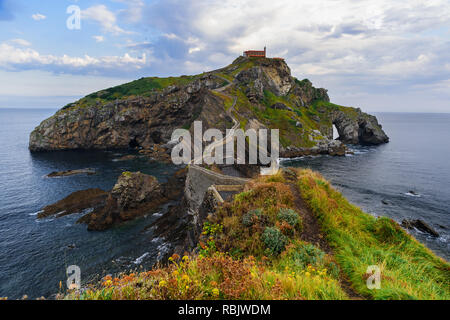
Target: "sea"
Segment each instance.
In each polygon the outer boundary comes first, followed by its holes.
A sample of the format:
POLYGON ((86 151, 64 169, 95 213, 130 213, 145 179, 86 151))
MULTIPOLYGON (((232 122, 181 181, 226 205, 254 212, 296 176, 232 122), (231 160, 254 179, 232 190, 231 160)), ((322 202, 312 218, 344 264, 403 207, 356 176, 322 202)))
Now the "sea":
MULTIPOLYGON (((149 215, 102 232, 89 232, 85 225, 75 223, 83 213, 57 218, 37 219, 37 214, 42 208, 63 198, 75 191, 91 188, 111 189, 122 171, 139 171, 153 175, 163 182, 179 168, 143 158, 120 161, 129 151, 73 151, 42 153, 30 153, 28 149, 29 134, 41 121, 55 113, 56 109, 16 109, 0 108, 0 296, 16 300, 26 294, 29 298, 47 297, 51 298, 65 287, 67 267, 73 265, 80 266, 82 283, 94 282, 103 276, 124 271, 139 271, 150 267, 169 246, 162 238, 154 237, 151 225, 164 211, 149 215), (55 178, 46 178, 47 174, 55 171, 94 168, 97 174, 55 178)), ((354 154, 343 157, 317 156, 281 161, 281 165, 310 168, 318 171, 326 178, 353 203, 372 215, 390 217, 399 222, 403 219, 423 219, 439 232, 440 237, 434 238, 417 230, 409 231, 418 239, 438 255, 449 261, 450 213, 450 114, 400 113, 378 113, 377 117, 391 139, 390 143, 379 146, 350 146, 354 154)))

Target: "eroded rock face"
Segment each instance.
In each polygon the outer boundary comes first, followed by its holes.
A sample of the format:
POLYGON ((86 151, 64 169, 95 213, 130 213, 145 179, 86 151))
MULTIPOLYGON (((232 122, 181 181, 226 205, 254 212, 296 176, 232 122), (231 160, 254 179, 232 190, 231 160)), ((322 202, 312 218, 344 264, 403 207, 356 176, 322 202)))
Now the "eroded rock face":
POLYGON ((292 88, 290 93, 295 96, 297 101, 296 103, 297 107, 306 107, 312 103, 317 100, 325 101, 326 102, 331 102, 326 89, 322 88, 315 88, 312 84, 307 78, 301 81, 297 80, 294 81, 295 85, 292 88))
POLYGON ((215 77, 208 76, 182 87, 170 86, 161 92, 152 92, 149 97, 141 97, 119 100, 102 105, 90 105, 83 107, 70 107, 64 108, 48 119, 44 120, 30 135, 29 147, 30 151, 39 151, 89 149, 121 149, 131 147, 139 147, 148 148, 153 145, 167 143, 170 139, 173 131, 178 128, 189 127, 194 120, 203 117, 205 121, 213 117, 206 110, 213 110, 215 119, 226 123, 223 105, 208 89, 216 88, 221 85, 215 77))
POLYGON ((79 222, 88 224, 88 230, 104 230, 118 223, 131 220, 156 210, 164 201, 162 194, 162 189, 158 181, 155 177, 137 172, 133 173, 129 172, 124 172, 119 178, 108 197, 105 206, 85 216, 79 222))
POLYGON ((279 96, 288 94, 294 84, 291 74, 290 68, 288 66, 284 61, 276 60, 261 60, 259 65, 242 71, 236 76, 236 82, 247 85, 248 89, 246 93, 248 98, 252 101, 253 99, 260 100, 264 98, 264 90, 268 90, 279 96))
POLYGON ((389 139, 383 130, 376 117, 363 112, 359 109, 356 109, 356 111, 351 113, 346 113, 342 111, 334 111, 331 116, 333 124, 335 124, 339 134, 339 140, 345 143, 356 144, 367 144, 376 145, 389 142, 389 139))
POLYGON ((119 178, 111 192, 111 196, 116 199, 118 207, 122 210, 134 209, 144 202, 152 201, 161 195, 161 188, 158 181, 155 177, 143 174, 139 172, 124 172, 119 178))

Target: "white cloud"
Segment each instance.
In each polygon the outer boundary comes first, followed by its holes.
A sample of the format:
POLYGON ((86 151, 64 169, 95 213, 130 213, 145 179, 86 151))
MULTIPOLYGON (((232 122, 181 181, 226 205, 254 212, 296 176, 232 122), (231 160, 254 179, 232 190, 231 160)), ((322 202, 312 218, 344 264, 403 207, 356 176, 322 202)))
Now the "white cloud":
POLYGON ((105 39, 104 36, 98 35, 92 37, 96 40, 95 41, 99 43, 100 42, 104 42, 105 39))
POLYGON ((29 41, 19 38, 15 39, 12 39, 7 42, 9 43, 16 44, 22 46, 28 47, 32 45, 31 44, 29 41))
POLYGON ((46 16, 42 14, 38 13, 32 15, 32 19, 36 21, 45 20, 46 18, 46 16))
POLYGON ((104 5, 96 5, 81 11, 81 15, 82 19, 90 20, 94 21, 98 23, 102 26, 103 31, 117 35, 120 34, 131 34, 132 32, 123 29, 117 25, 117 19, 116 14, 111 11, 104 5))
POLYGON ((124 3, 128 5, 128 9, 120 10, 119 13, 120 19, 130 23, 136 23, 140 21, 141 21, 145 4, 143 0, 116 0, 114 1, 124 3))
POLYGON ((127 52, 122 56, 106 56, 97 58, 86 55, 82 57, 74 57, 67 55, 60 56, 50 55, 42 55, 37 51, 31 48, 22 48, 16 47, 8 43, 0 43, 0 68, 8 70, 38 69, 44 67, 48 70, 52 70, 56 72, 72 72, 76 73, 82 71, 88 74, 97 72, 100 70, 104 71, 111 70, 120 71, 120 69, 127 70, 133 69, 138 70, 147 64, 147 61, 145 53, 141 58, 130 56, 127 52))

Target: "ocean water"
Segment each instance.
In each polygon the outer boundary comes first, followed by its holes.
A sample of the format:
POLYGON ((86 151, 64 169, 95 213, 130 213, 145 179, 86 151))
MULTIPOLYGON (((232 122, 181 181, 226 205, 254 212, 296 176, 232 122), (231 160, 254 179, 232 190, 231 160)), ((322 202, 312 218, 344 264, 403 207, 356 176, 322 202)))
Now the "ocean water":
POLYGON ((88 232, 86 226, 74 224, 81 214, 55 219, 37 220, 36 215, 44 206, 54 203, 75 191, 98 187, 104 190, 110 190, 123 171, 139 171, 156 176, 161 181, 177 169, 169 165, 141 160, 129 161, 116 161, 124 154, 120 152, 59 152, 31 154, 28 150, 29 133, 43 120, 53 114, 57 110, 15 109, 0 109, 0 297, 19 298, 26 294, 31 298, 43 296, 48 297, 58 292, 60 280, 65 287, 65 271, 68 265, 78 265, 81 269, 81 277, 84 282, 92 281, 95 276, 122 270, 132 270, 151 265, 155 260, 158 252, 164 249, 164 242, 160 239, 154 239, 151 229, 145 227, 157 219, 158 215, 150 215, 104 232, 88 232), (49 172, 93 167, 98 173, 92 176, 83 175, 58 178, 45 178, 49 172))
POLYGON ((414 236, 437 254, 449 261, 450 254, 450 114, 380 113, 376 115, 390 139, 390 143, 379 146, 349 146, 356 154, 343 157, 320 156, 316 157, 304 157, 296 160, 282 161, 282 166, 289 166, 310 168, 319 172, 333 184, 351 202, 374 216, 387 216, 399 222, 406 218, 422 219, 429 224, 441 235, 437 239, 415 230, 410 231, 414 236))
MULTIPOLYGON (((29 134, 41 121, 54 113, 55 109, 0 109, 0 295, 18 299, 25 294, 32 298, 43 296, 48 297, 58 292, 60 280, 65 285, 65 271, 68 265, 80 265, 82 281, 87 282, 105 274, 148 267, 156 260, 158 252, 164 249, 166 245, 162 239, 154 239, 152 229, 145 228, 157 219, 158 215, 149 215, 104 232, 88 232, 85 225, 74 224, 81 215, 74 215, 56 219, 36 220, 36 214, 45 206, 55 202, 75 191, 96 187, 109 191, 123 170, 140 171, 154 175, 162 181, 178 168, 172 166, 138 159, 133 161, 117 161, 124 152, 60 152, 32 154, 27 150, 29 134), (49 172, 81 168, 96 168, 97 174, 93 176, 76 176, 52 179, 45 177, 49 172)), ((442 236, 436 240, 418 232, 412 234, 438 254, 449 260, 450 169, 449 160, 450 115, 422 114, 378 114, 379 119, 391 139, 391 143, 376 147, 353 147, 356 155, 344 157, 326 157, 304 158, 293 161, 284 161, 283 165, 310 167, 319 171, 335 185, 350 201, 375 215, 386 215, 398 221, 406 217, 421 218, 430 223, 442 236), (420 196, 407 195, 410 190, 417 192, 420 196), (388 201, 388 205, 383 204, 381 200, 388 201)))

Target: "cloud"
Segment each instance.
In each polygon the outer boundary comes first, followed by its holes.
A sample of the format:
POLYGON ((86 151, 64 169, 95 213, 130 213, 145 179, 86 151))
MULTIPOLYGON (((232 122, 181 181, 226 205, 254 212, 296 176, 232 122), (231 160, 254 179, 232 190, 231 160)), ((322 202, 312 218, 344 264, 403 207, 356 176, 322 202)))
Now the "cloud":
POLYGON ((117 2, 124 3, 128 5, 127 9, 120 10, 118 13, 119 16, 121 21, 124 21, 130 23, 137 23, 141 21, 143 15, 143 11, 145 7, 145 2, 142 0, 114 0, 117 2))
POLYGON ((97 58, 86 55, 79 57, 75 57, 67 55, 58 56, 52 55, 43 55, 31 48, 20 48, 8 43, 4 42, 0 44, 0 68, 8 71, 33 70, 43 69, 57 73, 88 74, 99 74, 113 75, 136 71, 147 65, 147 58, 145 54, 140 57, 133 57, 126 53, 122 56, 106 56, 97 58))
POLYGON ((132 32, 123 29, 117 25, 117 19, 116 14, 111 11, 104 5, 96 5, 81 11, 81 18, 84 19, 93 21, 100 24, 104 32, 109 33, 116 35, 123 34, 131 34, 132 32))
POLYGON ((28 47, 32 45, 31 44, 29 41, 23 39, 17 38, 16 39, 12 39, 7 42, 9 43, 16 44, 16 45, 28 47))
POLYGON ((104 36, 98 35, 92 37, 94 38, 96 42, 101 43, 99 42, 104 42, 105 39, 104 36))
MULTIPOLYGON (((293 74, 299 78, 308 77, 316 84, 329 88, 332 98, 334 94, 344 96, 345 92, 376 93, 390 91, 407 93, 419 84, 439 83, 450 78, 450 71, 446 66, 450 60, 450 2, 446 0, 401 0, 393 2, 389 0, 369 0, 365 1, 343 0, 309 0, 295 1, 251 0, 245 1, 223 0, 158 0, 143 9, 142 24, 160 32, 160 38, 134 45, 134 49, 149 52, 152 56, 152 71, 169 74, 178 74, 188 72, 199 72, 220 67, 229 63, 246 49, 261 49, 267 44, 269 56, 283 56, 292 68, 293 74)), ((448 87, 440 85, 442 91, 448 87)))
POLYGON ((46 18, 46 16, 42 14, 38 13, 32 15, 32 19, 36 21, 45 20, 46 18))

